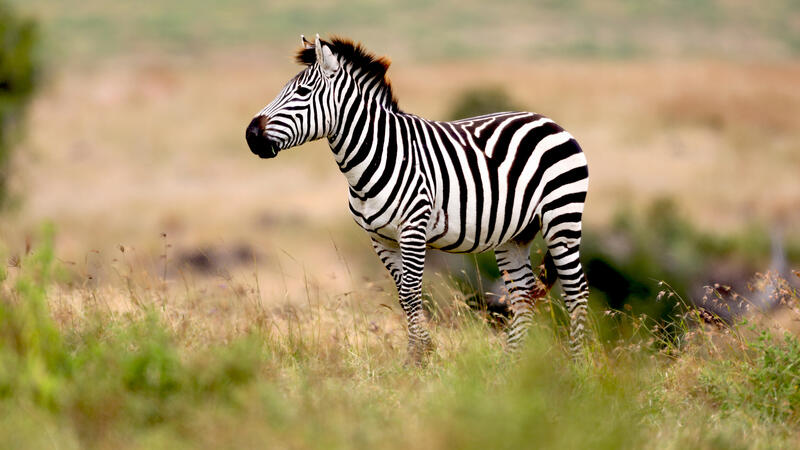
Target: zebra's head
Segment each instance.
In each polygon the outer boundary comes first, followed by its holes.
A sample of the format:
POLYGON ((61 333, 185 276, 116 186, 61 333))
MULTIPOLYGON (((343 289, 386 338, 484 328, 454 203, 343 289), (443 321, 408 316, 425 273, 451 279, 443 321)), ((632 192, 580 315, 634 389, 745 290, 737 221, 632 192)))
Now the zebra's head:
POLYGON ((287 83, 275 99, 254 116, 246 130, 246 140, 252 152, 262 158, 274 158, 278 152, 328 135, 332 131, 334 115, 334 84, 341 67, 338 59, 327 42, 321 41, 318 34, 313 44, 301 36, 302 48, 299 58, 308 66, 287 83), (303 60, 303 55, 314 54, 313 61, 303 60))

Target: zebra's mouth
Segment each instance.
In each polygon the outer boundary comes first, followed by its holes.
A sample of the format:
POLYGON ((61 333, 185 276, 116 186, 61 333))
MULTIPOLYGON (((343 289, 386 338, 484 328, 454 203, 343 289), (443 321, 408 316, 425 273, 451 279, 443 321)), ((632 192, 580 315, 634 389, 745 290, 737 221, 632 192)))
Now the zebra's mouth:
POLYGON ((277 144, 266 138, 262 137, 258 138, 248 138, 248 145, 253 153, 263 159, 269 159, 277 156, 279 149, 277 144))
POLYGON ((257 152, 254 150, 252 151, 262 159, 269 159, 273 158, 277 156, 279 150, 277 145, 271 141, 267 141, 267 145, 266 145, 257 152))

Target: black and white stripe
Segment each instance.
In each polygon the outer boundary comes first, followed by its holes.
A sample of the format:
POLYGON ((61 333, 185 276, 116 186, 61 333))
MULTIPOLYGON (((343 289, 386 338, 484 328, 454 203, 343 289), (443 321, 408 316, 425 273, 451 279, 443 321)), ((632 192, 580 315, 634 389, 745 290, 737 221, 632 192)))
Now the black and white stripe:
POLYGON ((519 346, 531 321, 533 300, 546 294, 556 279, 560 280, 571 321, 571 347, 576 352, 580 349, 584 332, 588 287, 580 261, 581 219, 588 186, 587 159, 575 139, 549 118, 529 112, 504 112, 450 122, 431 121, 399 110, 385 74, 389 63, 366 52, 359 46, 344 40, 321 41, 318 36, 313 44, 303 39, 304 46, 297 59, 307 66, 283 88, 277 98, 256 115, 245 133, 251 150, 262 157, 275 157, 278 151, 327 136, 337 164, 349 183, 349 207, 356 222, 368 232, 378 255, 394 279, 408 322, 410 355, 417 360, 432 347, 421 305, 421 284, 426 248, 468 253, 494 250, 510 296, 513 316, 507 339, 512 350, 519 346), (544 274, 535 275, 529 258, 531 241, 540 231, 547 245, 544 274))

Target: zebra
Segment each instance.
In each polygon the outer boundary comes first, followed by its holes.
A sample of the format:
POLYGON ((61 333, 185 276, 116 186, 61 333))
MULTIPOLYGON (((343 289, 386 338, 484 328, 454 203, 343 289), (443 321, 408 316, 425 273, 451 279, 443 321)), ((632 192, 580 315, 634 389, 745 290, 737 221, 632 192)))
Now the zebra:
POLYGON ((573 356, 582 350, 587 317, 588 286, 580 260, 581 222, 588 186, 588 166, 583 151, 573 136, 547 117, 529 112, 502 112, 448 122, 428 120, 400 110, 386 73, 390 62, 367 51, 362 45, 340 37, 321 40, 318 33, 313 43, 302 37, 296 61, 305 68, 287 83, 274 100, 257 113, 246 128, 246 140, 252 152, 262 158, 274 158, 282 150, 325 137, 349 186, 349 209, 356 223, 368 233, 375 251, 393 279, 407 321, 408 357, 418 363, 434 349, 420 298, 426 248, 456 253, 474 253, 493 250, 507 291, 511 314, 507 332, 507 349, 513 353, 521 347, 533 318, 533 304, 559 280, 570 320, 569 343, 573 356), (547 247, 538 275, 533 272, 530 256, 531 242, 540 231, 547 247))

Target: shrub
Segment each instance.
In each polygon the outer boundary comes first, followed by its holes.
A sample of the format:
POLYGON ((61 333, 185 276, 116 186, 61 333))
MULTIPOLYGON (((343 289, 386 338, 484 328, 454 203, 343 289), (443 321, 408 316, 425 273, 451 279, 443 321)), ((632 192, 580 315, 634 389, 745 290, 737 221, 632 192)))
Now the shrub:
POLYGON ((35 50, 37 43, 37 29, 33 21, 17 16, 4 0, 0 0, 0 205, 6 197, 6 183, 8 175, 8 166, 11 146, 13 142, 13 131, 18 125, 27 104, 34 90, 38 76, 38 67, 35 60, 35 50))
MULTIPOLYGON (((15 263, 13 269, 0 273, 0 408, 18 409, 22 407, 68 418, 82 439, 94 439, 110 426, 149 428, 170 420, 178 421, 189 414, 197 404, 217 403, 224 405, 233 403, 235 390, 252 382, 263 365, 259 336, 245 336, 222 347, 193 352, 188 358, 182 358, 181 349, 157 311, 144 309, 141 314, 115 320, 87 313, 85 320, 67 330, 61 330, 51 316, 47 292, 58 269, 53 250, 53 227, 47 226, 33 251, 15 263)), ((6 417, 0 414, 0 422, 6 417)))
POLYGON ((512 111, 521 109, 510 97, 503 88, 495 86, 488 87, 476 87, 470 88, 462 92, 456 99, 448 115, 449 118, 453 120, 477 116, 490 113, 506 111, 512 111))
POLYGON ((51 407, 57 406, 62 377, 70 372, 70 359, 59 332, 49 313, 45 287, 50 282, 54 257, 52 243, 53 233, 51 227, 47 227, 44 233, 44 241, 41 247, 26 257, 21 263, 28 268, 17 276, 12 290, 0 293, 0 397, 19 395, 20 393, 38 403, 51 407))

